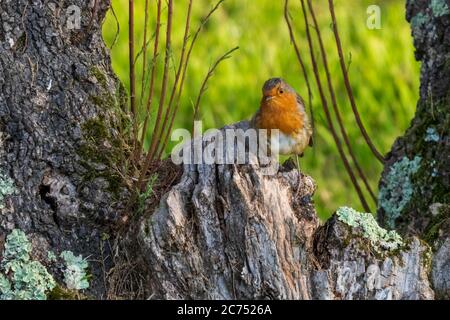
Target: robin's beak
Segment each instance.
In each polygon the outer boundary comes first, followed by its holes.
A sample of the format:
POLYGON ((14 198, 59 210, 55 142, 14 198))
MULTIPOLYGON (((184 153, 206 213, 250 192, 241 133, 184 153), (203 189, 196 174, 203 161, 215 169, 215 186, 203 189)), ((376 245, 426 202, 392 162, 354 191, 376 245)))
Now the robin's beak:
POLYGON ((277 88, 271 88, 271 89, 263 91, 263 98, 266 102, 271 100, 275 98, 277 94, 277 88))

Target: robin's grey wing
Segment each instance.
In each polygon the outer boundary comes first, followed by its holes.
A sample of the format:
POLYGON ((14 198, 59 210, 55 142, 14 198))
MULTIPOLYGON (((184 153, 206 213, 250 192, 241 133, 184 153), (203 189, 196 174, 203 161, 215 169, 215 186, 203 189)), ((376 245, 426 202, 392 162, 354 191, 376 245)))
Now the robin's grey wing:
POLYGON ((250 124, 252 128, 257 128, 256 123, 260 122, 259 121, 261 111, 259 108, 258 110, 255 114, 250 121, 250 124))
POLYGON ((298 103, 304 106, 305 104, 305 103, 302 97, 298 94, 296 94, 297 100, 298 103))
MULTIPOLYGON (((304 101, 302 97, 298 94, 296 94, 297 99, 298 107, 300 110, 305 116, 308 120, 308 116, 306 110, 306 106, 304 101)), ((307 124, 308 131, 310 131, 310 135, 309 146, 313 147, 313 130, 311 126, 310 121, 306 121, 306 126, 307 124)))

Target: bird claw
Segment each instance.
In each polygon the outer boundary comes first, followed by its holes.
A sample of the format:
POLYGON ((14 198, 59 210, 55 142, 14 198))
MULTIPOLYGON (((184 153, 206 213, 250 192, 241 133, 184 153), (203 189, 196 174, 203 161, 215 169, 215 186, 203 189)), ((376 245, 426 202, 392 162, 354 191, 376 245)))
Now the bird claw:
POLYGON ((301 184, 302 184, 301 181, 301 170, 299 162, 299 157, 297 154, 296 158, 297 162, 298 176, 298 180, 297 189, 295 195, 295 197, 299 197, 298 196, 300 192, 301 184))

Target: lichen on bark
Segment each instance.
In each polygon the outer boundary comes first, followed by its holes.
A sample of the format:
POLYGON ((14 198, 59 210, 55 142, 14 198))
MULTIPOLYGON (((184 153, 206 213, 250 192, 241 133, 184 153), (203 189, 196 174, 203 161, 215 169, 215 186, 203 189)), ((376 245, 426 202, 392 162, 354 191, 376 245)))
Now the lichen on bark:
POLYGON ((407 18, 411 23, 412 33, 416 50, 416 59, 421 62, 421 75, 420 98, 415 116, 405 134, 397 139, 388 155, 385 167, 380 182, 380 196, 378 218, 381 225, 396 229, 403 234, 416 234, 422 236, 433 218, 430 208, 434 203, 449 204, 450 196, 450 120, 449 112, 450 104, 450 59, 448 30, 450 26, 450 18, 449 3, 442 0, 411 0, 407 2, 407 18), (406 169, 405 176, 401 177, 402 168, 406 169), (420 158, 420 163, 416 162, 420 158), (394 174, 398 171, 399 175, 394 174))

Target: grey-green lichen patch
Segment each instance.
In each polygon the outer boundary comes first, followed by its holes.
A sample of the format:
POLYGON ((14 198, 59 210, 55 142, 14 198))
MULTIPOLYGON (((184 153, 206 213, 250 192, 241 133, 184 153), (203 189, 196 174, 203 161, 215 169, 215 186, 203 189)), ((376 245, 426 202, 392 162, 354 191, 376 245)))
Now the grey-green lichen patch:
POLYGON ((54 288, 56 284, 53 278, 46 269, 40 262, 31 260, 30 254, 31 250, 31 245, 24 232, 15 228, 7 237, 3 256, 3 260, 0 265, 0 299, 5 300, 46 300, 48 291, 49 292, 54 288))
POLYGON ((419 170, 422 158, 417 156, 412 160, 406 157, 405 157, 391 166, 387 175, 385 176, 383 185, 380 189, 378 202, 380 207, 384 210, 387 225, 391 228, 395 228, 395 221, 401 214, 406 205, 410 202, 414 192, 414 186, 412 182, 412 177, 419 170))
POLYGON ((11 178, 0 171, 0 209, 4 209, 4 201, 5 197, 14 193, 15 189, 14 184, 11 178))
POLYGON ((375 251, 380 252, 382 249, 390 251, 396 250, 404 245, 401 236, 394 231, 388 231, 380 227, 371 213, 361 213, 349 207, 342 207, 337 210, 336 214, 339 221, 343 222, 351 227, 360 229, 363 237, 369 240, 375 251))
POLYGON ((47 252, 47 257, 48 261, 52 262, 56 262, 57 260, 57 258, 54 252, 50 250, 50 251, 47 252))
POLYGON ((428 18, 424 13, 420 12, 419 12, 412 18, 411 23, 413 28, 418 28, 424 26, 428 20, 428 18))
POLYGON ((450 12, 449 8, 445 0, 432 0, 430 5, 432 12, 435 17, 440 17, 449 14, 450 12))
POLYGON ((414 16, 411 20, 411 26, 413 30, 413 32, 416 32, 426 24, 428 20, 428 18, 424 13, 420 12, 414 16))
POLYGON ((426 134, 424 140, 427 142, 439 142, 440 138, 440 137, 435 128, 431 127, 430 127, 426 129, 426 134))
POLYGON ((88 262, 80 256, 76 256, 70 251, 63 251, 60 256, 64 261, 66 265, 66 269, 64 271, 64 281, 68 289, 79 290, 88 289, 89 285, 88 277, 86 271, 88 267, 88 262))

